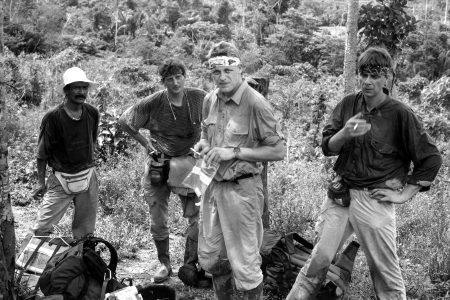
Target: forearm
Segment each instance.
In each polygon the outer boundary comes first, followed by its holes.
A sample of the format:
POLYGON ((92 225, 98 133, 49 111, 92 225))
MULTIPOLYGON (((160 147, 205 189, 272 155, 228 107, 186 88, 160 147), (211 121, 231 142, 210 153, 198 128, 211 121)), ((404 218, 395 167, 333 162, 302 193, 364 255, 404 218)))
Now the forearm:
POLYGON ((37 162, 37 167, 38 179, 38 183, 43 186, 45 185, 45 181, 46 169, 47 161, 43 159, 39 159, 38 157, 37 162))
POLYGON ((401 197, 404 199, 403 203, 409 200, 415 196, 420 190, 421 188, 419 185, 407 184, 404 188, 401 193, 401 197))
POLYGON ((344 129, 342 129, 339 131, 333 136, 328 140, 328 148, 329 152, 336 153, 336 154, 340 153, 341 150, 344 144, 347 142, 348 138, 348 137, 345 136, 344 129))
POLYGON ((239 149, 241 150, 237 153, 236 158, 242 160, 258 162, 274 161, 278 161, 284 159, 286 152, 286 147, 284 141, 280 140, 277 144, 272 146, 260 146, 256 148, 248 148, 244 147, 239 149))

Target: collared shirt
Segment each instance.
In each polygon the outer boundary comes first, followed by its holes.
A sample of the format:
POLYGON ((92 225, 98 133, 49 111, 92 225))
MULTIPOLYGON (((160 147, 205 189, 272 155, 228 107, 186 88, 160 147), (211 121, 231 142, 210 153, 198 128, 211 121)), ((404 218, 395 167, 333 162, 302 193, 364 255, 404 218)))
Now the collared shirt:
POLYGON ((99 122, 99 113, 97 109, 89 104, 83 102, 82 107, 82 114, 80 120, 74 120, 69 117, 64 109, 64 104, 61 104, 46 113, 42 120, 40 130, 37 155, 38 159, 46 160, 48 164, 54 170, 73 174, 91 167, 95 166, 94 154, 94 150, 96 142, 99 122))
POLYGON ((340 154, 333 169, 352 187, 362 187, 373 188, 378 187, 396 189, 400 188, 407 182, 420 185, 422 191, 427 190, 434 179, 442 163, 442 158, 437 148, 412 110, 404 104, 388 96, 386 100, 369 112, 366 107, 363 94, 359 92, 345 97, 335 108, 323 131, 322 149, 326 156, 340 154), (353 138, 345 143, 339 153, 332 153, 328 147, 328 142, 338 131, 344 127, 348 119, 362 111, 365 120, 372 125, 369 132, 362 136, 353 138), (408 177, 411 161, 414 166, 412 173, 408 177))
MULTIPOLYGON (((202 124, 202 138, 207 139, 211 147, 227 147, 232 148, 236 147, 255 148, 259 146, 270 145, 276 145, 282 137, 279 124, 274 117, 272 108, 265 98, 243 81, 239 88, 231 98, 227 99, 223 98, 217 89, 209 93, 204 100, 203 111, 203 115, 206 116, 202 124)), ((230 180, 245 174, 260 174, 262 169, 262 164, 258 162, 252 162, 235 159, 221 162, 215 177, 216 180, 230 180)))
POLYGON ((152 138, 156 141, 152 144, 157 150, 169 156, 180 156, 189 153, 189 151, 200 138, 201 116, 202 105, 206 92, 200 89, 194 88, 185 88, 182 105, 179 107, 170 104, 166 90, 159 91, 147 97, 125 111, 121 117, 129 127, 137 133, 140 128, 149 130, 152 138))

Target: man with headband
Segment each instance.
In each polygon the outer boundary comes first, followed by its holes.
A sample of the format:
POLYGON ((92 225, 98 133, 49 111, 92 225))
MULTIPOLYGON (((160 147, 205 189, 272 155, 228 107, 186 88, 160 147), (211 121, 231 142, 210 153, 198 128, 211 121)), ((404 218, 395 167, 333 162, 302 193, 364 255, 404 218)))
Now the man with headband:
POLYGON ((359 83, 361 91, 347 96, 337 105, 323 130, 322 150, 326 156, 338 155, 334 168, 340 179, 339 188, 347 193, 349 202, 335 201, 333 189, 328 193, 328 197, 324 202, 316 226, 316 235, 315 245, 310 258, 300 272, 286 300, 299 300, 314 299, 325 277, 330 264, 341 246, 351 234, 355 233, 367 259, 377 299, 407 299, 396 250, 396 234, 395 205, 404 203, 412 199, 416 193, 428 190, 438 171, 442 162, 441 155, 412 110, 403 103, 392 98, 387 92, 387 86, 393 75, 393 62, 388 52, 381 48, 370 48, 360 55, 357 63, 359 83), (414 166, 412 173, 408 172, 412 161, 414 166))
POLYGON ((184 189, 176 189, 167 182, 167 161, 171 161, 172 172, 176 172, 172 162, 188 159, 187 155, 200 137, 201 116, 202 102, 207 92, 197 88, 185 87, 186 75, 186 68, 180 60, 168 59, 159 66, 159 73, 162 84, 167 88, 151 95, 137 103, 124 112, 119 121, 122 128, 147 149, 149 156, 145 168, 143 181, 144 197, 149 206, 151 217, 151 233, 156 246, 157 253, 160 263, 154 275, 154 281, 158 283, 167 280, 172 273, 169 251, 169 228, 168 224, 169 214, 169 197, 172 192, 177 193, 181 201, 184 216, 188 221, 184 258, 184 265, 180 269, 178 273, 179 278, 187 285, 197 285, 201 279, 204 283, 203 272, 197 272, 198 253, 197 255, 199 207, 195 203, 199 201, 194 192, 188 192, 184 189), (139 133, 139 129, 147 129, 151 135, 151 141, 139 133))
POLYGON ((194 148, 204 156, 206 163, 215 162, 219 164, 218 171, 201 201, 201 209, 199 227, 199 260, 202 267, 212 275, 215 294, 217 300, 236 299, 262 299, 263 277, 260 267, 261 259, 259 252, 263 236, 262 216, 264 203, 261 176, 262 166, 261 162, 283 160, 286 151, 279 124, 274 117, 272 109, 264 97, 252 88, 243 80, 239 53, 235 46, 226 42, 221 42, 210 48, 208 64, 212 78, 217 88, 206 96, 203 106, 203 119, 201 140, 194 148))

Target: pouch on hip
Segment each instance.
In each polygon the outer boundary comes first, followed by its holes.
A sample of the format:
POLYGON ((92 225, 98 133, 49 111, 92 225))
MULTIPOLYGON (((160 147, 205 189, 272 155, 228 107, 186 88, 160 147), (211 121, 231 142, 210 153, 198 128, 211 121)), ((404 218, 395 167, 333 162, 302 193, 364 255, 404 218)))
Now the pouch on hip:
POLYGON ((351 198, 350 196, 350 192, 348 186, 340 176, 337 176, 329 185, 328 187, 327 196, 340 206, 347 207, 350 205, 351 198))
POLYGON ((168 160, 157 161, 152 159, 151 161, 150 159, 149 172, 149 176, 151 184, 155 186, 160 186, 166 183, 168 178, 170 165, 169 166, 170 161, 168 160))
POLYGON ((90 185, 91 178, 94 171, 94 167, 87 169, 74 174, 65 173, 63 172, 55 171, 55 175, 62 186, 64 190, 67 194, 79 194, 84 192, 88 190, 90 185))

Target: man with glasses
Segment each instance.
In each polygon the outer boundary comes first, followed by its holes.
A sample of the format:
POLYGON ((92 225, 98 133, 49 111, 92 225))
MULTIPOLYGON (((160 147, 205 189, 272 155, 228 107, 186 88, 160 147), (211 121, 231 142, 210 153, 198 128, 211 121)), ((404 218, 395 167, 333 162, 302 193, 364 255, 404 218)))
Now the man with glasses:
MULTIPOLYGON (((186 68, 181 61, 170 59, 159 66, 159 74, 166 89, 157 92, 140 101, 123 113, 119 121, 123 129, 147 149, 150 161, 146 163, 143 181, 145 199, 149 206, 151 217, 151 233, 155 243, 160 264, 154 276, 154 282, 162 282, 169 278, 172 272, 169 253, 168 203, 170 194, 175 191, 167 182, 169 160, 186 156, 199 139, 202 114, 202 102, 207 92, 196 88, 185 87, 186 75, 186 68), (140 128, 150 130, 151 140, 146 139, 139 131, 140 128)), ((199 201, 195 194, 184 189, 177 189, 182 204, 183 215, 188 221, 188 225, 184 258, 184 266, 180 270, 178 274, 184 283, 190 285, 196 285, 202 273, 197 273, 197 264, 198 222, 199 208, 195 203, 199 201)))
POLYGON ((424 129, 422 124, 410 108, 403 103, 392 98, 388 93, 387 85, 393 76, 393 62, 388 52, 381 48, 370 48, 359 56, 357 67, 361 91, 345 97, 335 108, 323 131, 322 149, 326 156, 338 155, 334 169, 341 179, 339 185, 334 185, 323 204, 316 226, 317 237, 311 256, 300 272, 286 300, 299 300, 314 299, 325 277, 330 264, 341 246, 351 234, 355 233, 367 259, 377 299, 406 299, 405 288, 396 251, 396 235, 395 204, 401 204, 411 200, 417 192, 428 190, 441 165, 442 161, 440 153, 424 129), (345 190, 349 203, 341 202, 345 190), (409 174, 411 161, 415 167, 409 174))
POLYGON ((221 300, 232 299, 261 299, 263 275, 260 268, 261 258, 259 251, 262 241, 263 233, 262 216, 264 203, 261 176, 262 166, 261 162, 283 160, 286 150, 278 122, 275 120, 272 109, 264 97, 248 85, 242 76, 242 68, 238 50, 231 43, 221 42, 210 48, 208 64, 212 78, 217 88, 206 96, 203 106, 203 119, 201 139, 194 148, 204 156, 206 163, 214 162, 219 164, 218 171, 201 201, 201 215, 199 227, 199 260, 202 267, 212 274, 214 291, 217 299, 221 300))

